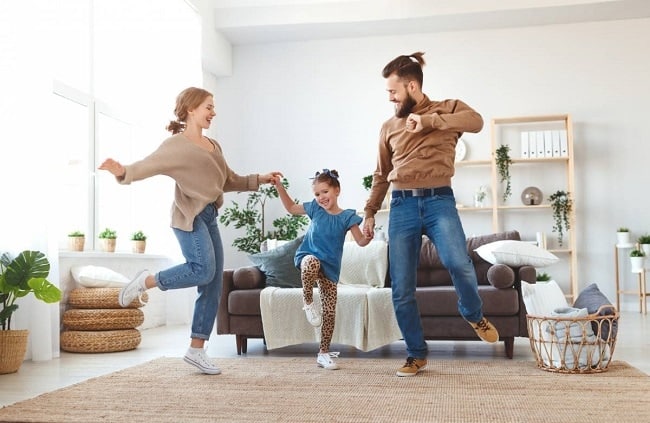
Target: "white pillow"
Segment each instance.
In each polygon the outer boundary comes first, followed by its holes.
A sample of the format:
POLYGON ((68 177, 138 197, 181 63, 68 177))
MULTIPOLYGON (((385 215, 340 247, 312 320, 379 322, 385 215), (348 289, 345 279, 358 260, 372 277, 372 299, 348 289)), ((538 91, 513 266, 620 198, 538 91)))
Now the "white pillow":
POLYGON ((559 260, 558 257, 544 249, 532 244, 528 242, 513 240, 500 240, 494 242, 482 245, 475 250, 478 255, 486 261, 492 264, 502 263, 514 267, 518 267, 526 265, 537 267, 544 267, 555 263, 559 260))
POLYGON ((569 307, 565 295, 555 280, 550 281, 532 284, 522 281, 522 296, 528 314, 538 316, 552 316, 555 311, 569 307))
POLYGON ((344 244, 339 283, 349 285, 368 285, 374 287, 383 287, 388 269, 388 244, 384 241, 380 241, 374 240, 364 247, 361 247, 353 241, 344 242, 344 244))
POLYGON ((130 281, 127 277, 108 268, 104 267, 89 265, 83 266, 73 266, 70 270, 75 281, 84 287, 90 288, 113 287, 122 287, 130 281))

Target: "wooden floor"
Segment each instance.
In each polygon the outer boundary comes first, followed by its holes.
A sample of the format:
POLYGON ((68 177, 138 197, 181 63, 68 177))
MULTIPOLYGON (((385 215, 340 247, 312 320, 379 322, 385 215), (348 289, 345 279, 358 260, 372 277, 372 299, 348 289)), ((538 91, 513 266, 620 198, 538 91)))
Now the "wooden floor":
MULTIPOLYGON (((0 376, 0 406, 4 406, 95 377, 106 374, 160 357, 182 357, 189 343, 189 326, 173 326, 143 330, 142 342, 137 349, 125 352, 104 354, 81 354, 61 352, 61 357, 49 361, 39 362, 25 361, 17 373, 0 376)), ((613 359, 627 362, 650 375, 650 362, 647 358, 647 353, 650 349, 650 315, 645 316, 635 312, 623 312, 619 321, 618 337, 613 359)), ((431 341, 429 345, 429 360, 442 359, 455 359, 474 360, 497 359, 506 360, 503 343, 492 345, 478 342, 431 341)), ((341 351, 341 356, 337 361, 342 367, 341 372, 345 372, 345 367, 354 365, 354 360, 368 358, 386 358, 386 366, 398 368, 405 358, 404 342, 397 342, 370 352, 363 352, 347 346, 333 345, 331 351, 341 351)), ((271 356, 315 356, 318 348, 317 344, 306 344, 267 351, 261 339, 253 339, 248 342, 248 357, 271 356)), ((214 336, 207 346, 208 355, 216 358, 217 365, 219 357, 237 357, 234 336, 214 336)), ((517 338, 515 342, 514 360, 534 361, 528 338, 517 338)))

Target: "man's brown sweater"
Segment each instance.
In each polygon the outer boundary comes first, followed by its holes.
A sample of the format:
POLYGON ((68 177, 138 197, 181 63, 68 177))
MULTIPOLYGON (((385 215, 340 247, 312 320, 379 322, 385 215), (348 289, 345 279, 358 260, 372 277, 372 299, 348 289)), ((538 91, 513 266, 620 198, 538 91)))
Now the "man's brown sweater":
POLYGON ((365 218, 373 217, 379 209, 390 183, 393 189, 407 189, 451 186, 451 179, 454 174, 455 145, 464 132, 479 132, 483 126, 482 116, 460 100, 431 101, 425 94, 423 99, 414 107, 413 113, 420 115, 423 128, 420 132, 407 132, 405 128, 406 118, 392 117, 381 126, 378 160, 371 193, 364 209, 365 218))

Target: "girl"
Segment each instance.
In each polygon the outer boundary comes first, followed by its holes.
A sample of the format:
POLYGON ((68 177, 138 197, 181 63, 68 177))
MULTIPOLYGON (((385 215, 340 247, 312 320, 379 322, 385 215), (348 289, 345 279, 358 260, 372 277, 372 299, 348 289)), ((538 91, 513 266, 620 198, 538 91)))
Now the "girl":
POLYGON ((144 270, 120 291, 119 302, 122 307, 127 306, 149 288, 157 287, 162 290, 186 288, 196 286, 198 294, 195 304, 191 333, 191 344, 183 359, 207 374, 220 374, 220 369, 205 355, 204 344, 209 338, 214 326, 221 289, 224 263, 223 248, 216 219, 218 209, 223 203, 223 192, 233 191, 257 190, 260 183, 270 183, 282 173, 274 172, 262 175, 254 174, 242 176, 235 173, 228 167, 220 146, 216 141, 202 134, 203 130, 208 130, 215 114, 212 94, 200 88, 190 87, 181 92, 177 97, 174 112, 178 120, 172 121, 166 128, 174 135, 167 139, 148 157, 129 165, 123 165, 109 157, 98 168, 112 173, 120 184, 126 184, 157 175, 167 175, 176 181, 174 198, 171 211, 171 225, 179 243, 186 262, 154 274, 144 270))
POLYGON ((295 265, 301 272, 304 300, 304 309, 309 323, 316 327, 321 326, 321 335, 320 348, 317 358, 317 365, 329 370, 335 370, 340 368, 331 358, 336 354, 330 354, 329 349, 334 328, 337 297, 337 288, 346 233, 350 231, 358 245, 366 246, 373 238, 364 236, 359 226, 363 220, 351 209, 340 209, 337 200, 340 193, 339 173, 335 170, 324 169, 315 174, 312 186, 315 199, 301 204, 294 203, 281 182, 281 178, 277 175, 273 181, 285 208, 291 214, 307 214, 311 222, 304 239, 295 256, 295 265), (322 302, 322 312, 316 309, 313 299, 313 288, 317 282, 322 302))

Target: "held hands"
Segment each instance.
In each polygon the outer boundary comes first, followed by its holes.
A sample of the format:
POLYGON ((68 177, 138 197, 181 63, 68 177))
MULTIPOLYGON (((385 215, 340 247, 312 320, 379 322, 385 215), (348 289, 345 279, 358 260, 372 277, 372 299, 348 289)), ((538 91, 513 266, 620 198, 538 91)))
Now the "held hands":
POLYGON ((362 231, 365 237, 370 239, 374 238, 374 231, 375 221, 374 217, 369 217, 364 220, 363 225, 363 229, 362 231))
POLYGON ((112 174, 117 177, 122 177, 125 173, 125 169, 123 165, 116 161, 108 157, 97 169, 103 170, 107 170, 112 174))
POLYGON ((420 132, 423 128, 421 121, 421 116, 413 113, 412 113, 407 117, 406 124, 406 128, 407 132, 420 132))
POLYGON ((267 174, 260 174, 259 176, 259 180, 258 180, 260 184, 271 184, 277 186, 278 182, 279 184, 283 175, 280 171, 274 171, 267 174))

